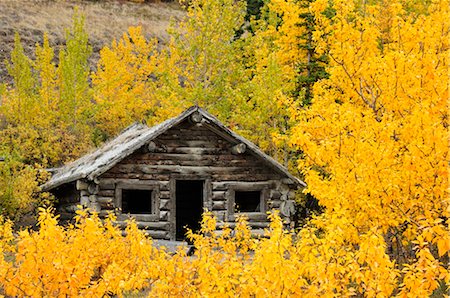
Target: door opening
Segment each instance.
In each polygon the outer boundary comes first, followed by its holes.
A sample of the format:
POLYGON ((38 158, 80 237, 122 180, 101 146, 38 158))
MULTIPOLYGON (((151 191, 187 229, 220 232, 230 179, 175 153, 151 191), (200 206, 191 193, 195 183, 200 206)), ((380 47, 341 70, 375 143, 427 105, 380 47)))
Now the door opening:
POLYGON ((200 224, 203 211, 203 192, 204 180, 177 180, 176 183, 176 240, 185 240, 187 228, 192 229, 194 232, 200 230, 200 224))

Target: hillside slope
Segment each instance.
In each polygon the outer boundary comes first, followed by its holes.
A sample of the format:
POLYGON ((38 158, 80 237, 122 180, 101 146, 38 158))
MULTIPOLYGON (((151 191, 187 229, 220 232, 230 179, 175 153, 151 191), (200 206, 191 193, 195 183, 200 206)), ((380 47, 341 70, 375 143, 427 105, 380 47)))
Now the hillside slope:
POLYGON ((14 33, 19 32, 26 52, 32 57, 36 43, 42 42, 44 32, 48 33, 52 46, 56 46, 58 52, 58 46, 64 43, 65 28, 70 27, 71 19, 75 6, 86 16, 86 26, 94 53, 91 60, 93 68, 98 58, 100 49, 105 45, 110 44, 113 38, 120 38, 129 26, 142 26, 144 34, 148 37, 156 37, 162 41, 166 40, 168 37, 165 31, 169 24, 171 19, 178 20, 185 14, 176 2, 168 3, 147 3, 143 4, 120 1, 116 1, 56 0, 0 0, 0 83, 9 81, 6 69, 5 59, 9 59, 14 42, 14 33))

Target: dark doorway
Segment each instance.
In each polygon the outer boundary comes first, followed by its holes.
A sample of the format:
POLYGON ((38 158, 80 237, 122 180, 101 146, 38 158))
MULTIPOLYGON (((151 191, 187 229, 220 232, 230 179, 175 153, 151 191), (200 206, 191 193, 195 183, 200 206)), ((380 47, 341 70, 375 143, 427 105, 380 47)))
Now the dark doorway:
POLYGON ((194 231, 198 231, 200 227, 200 223, 203 210, 203 190, 204 180, 177 180, 176 183, 176 240, 185 240, 186 228, 192 229, 194 231))

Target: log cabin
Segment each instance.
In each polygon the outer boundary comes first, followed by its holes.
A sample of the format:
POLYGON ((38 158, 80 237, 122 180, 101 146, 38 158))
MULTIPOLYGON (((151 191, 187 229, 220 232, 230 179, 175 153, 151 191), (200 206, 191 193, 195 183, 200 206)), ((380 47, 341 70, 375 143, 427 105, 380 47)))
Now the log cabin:
POLYGON ((233 227, 238 216, 243 214, 247 217, 253 233, 260 235, 269 224, 268 211, 278 209, 287 220, 293 216, 295 191, 304 187, 305 183, 293 175, 284 167, 251 142, 227 128, 216 118, 196 105, 176 117, 151 127, 141 123, 136 123, 123 130, 119 135, 96 150, 56 170, 50 180, 42 186, 42 190, 52 192, 59 200, 57 209, 62 218, 70 218, 81 204, 105 217, 110 212, 115 212, 119 225, 124 225, 127 218, 134 217, 139 227, 156 239, 183 240, 187 228, 198 229, 202 214, 207 209, 217 217, 217 229, 219 230, 226 224, 233 227))

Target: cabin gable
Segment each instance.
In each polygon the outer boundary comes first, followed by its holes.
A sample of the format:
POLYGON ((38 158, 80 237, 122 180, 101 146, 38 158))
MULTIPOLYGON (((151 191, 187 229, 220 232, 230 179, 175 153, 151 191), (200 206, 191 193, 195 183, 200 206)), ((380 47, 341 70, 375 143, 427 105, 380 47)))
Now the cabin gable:
POLYGON ((213 212, 217 218, 219 230, 226 223, 234 225, 236 217, 242 213, 249 217, 250 224, 253 228, 260 229, 268 226, 266 212, 272 208, 280 206, 281 193, 277 196, 276 191, 284 177, 274 169, 266 165, 264 161, 247 150, 241 154, 233 153, 233 148, 237 144, 219 135, 207 125, 199 125, 186 120, 144 145, 135 152, 121 161, 98 178, 100 187, 99 196, 101 202, 113 202, 113 204, 103 204, 99 206, 102 211, 115 210, 119 215, 119 220, 125 220, 128 215, 124 212, 121 198, 123 190, 121 185, 125 184, 129 189, 133 189, 133 184, 138 189, 146 185, 155 192, 150 197, 155 209, 149 214, 130 214, 145 226, 151 229, 157 225, 162 230, 148 232, 155 237, 163 236, 167 239, 176 239, 177 215, 177 181, 201 181, 203 185, 203 197, 202 208, 213 212), (246 198, 251 203, 245 205, 246 198), (241 212, 240 207, 248 208, 241 212), (103 198, 107 194, 109 199, 103 198))
POLYGON ((305 184, 247 140, 237 135, 223 125, 215 118, 198 107, 193 107, 177 117, 151 128, 141 125, 131 126, 116 138, 94 152, 83 157, 59 171, 45 186, 59 193, 70 183, 79 197, 79 203, 105 216, 110 212, 116 213, 119 224, 124 225, 127 218, 133 217, 140 228, 146 229, 147 233, 154 238, 160 239, 181 240, 185 232, 184 225, 194 229, 198 228, 202 212, 206 210, 211 211, 217 218, 217 230, 222 229, 226 225, 233 227, 238 216, 245 214, 254 233, 260 235, 269 224, 267 212, 278 208, 288 221, 293 214, 295 191, 305 184))

